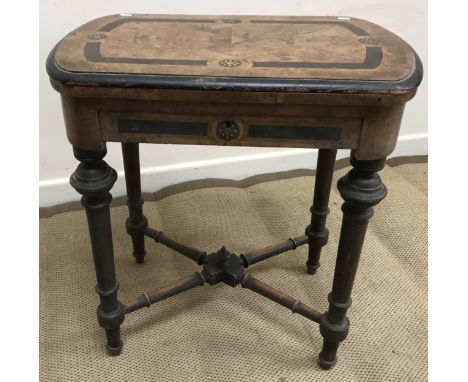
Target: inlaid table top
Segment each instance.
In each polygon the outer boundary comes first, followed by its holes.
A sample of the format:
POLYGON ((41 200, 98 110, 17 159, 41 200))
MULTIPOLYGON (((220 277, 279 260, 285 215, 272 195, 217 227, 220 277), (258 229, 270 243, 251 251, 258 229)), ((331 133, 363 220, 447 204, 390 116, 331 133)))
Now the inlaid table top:
POLYGON ((122 14, 103 17, 92 21, 71 32, 61 40, 49 57, 48 72, 52 79, 63 84, 94 86, 162 88, 171 89, 237 90, 307 92, 386 93, 411 91, 420 83, 422 74, 421 63, 411 47, 396 35, 379 26, 363 20, 345 17, 214 16, 155 15, 126 15, 122 14))

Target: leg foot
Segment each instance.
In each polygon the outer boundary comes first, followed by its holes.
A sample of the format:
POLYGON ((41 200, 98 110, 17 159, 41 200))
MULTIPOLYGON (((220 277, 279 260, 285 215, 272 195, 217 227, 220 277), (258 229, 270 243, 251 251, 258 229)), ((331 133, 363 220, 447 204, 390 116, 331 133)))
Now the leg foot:
POLYGON ((336 355, 331 355, 326 353, 322 351, 319 355, 318 363, 320 367, 324 370, 328 370, 332 368, 337 362, 337 358, 336 355))
POLYGON ((107 340, 106 348, 109 355, 116 356, 120 354, 122 350, 123 344, 123 343, 120 339, 120 329, 118 328, 116 329, 112 329, 106 330, 106 334, 107 340))
POLYGON ((114 348, 110 347, 107 343, 106 346, 108 354, 112 356, 116 356, 120 355, 123 345, 122 341, 120 341, 120 344, 116 347, 114 348))
POLYGON ((316 273, 320 266, 320 263, 315 264, 308 261, 307 260, 306 265, 308 274, 312 275, 316 274, 316 273))
POLYGON ((133 255, 135 258, 135 262, 138 264, 143 264, 144 262, 144 258, 146 254, 145 252, 145 255, 140 256, 136 256, 134 253, 133 255))

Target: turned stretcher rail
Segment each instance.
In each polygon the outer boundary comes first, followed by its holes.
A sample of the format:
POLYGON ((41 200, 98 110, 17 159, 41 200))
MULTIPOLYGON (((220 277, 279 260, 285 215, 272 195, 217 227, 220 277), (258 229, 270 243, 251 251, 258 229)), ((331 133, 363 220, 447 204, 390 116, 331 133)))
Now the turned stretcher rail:
POLYGON ((146 227, 144 232, 146 236, 150 237, 157 242, 162 244, 170 248, 192 260, 196 262, 200 265, 204 264, 207 254, 207 253, 191 247, 180 243, 168 237, 161 231, 157 231, 151 228, 146 227))
POLYGON ((176 295, 186 291, 205 284, 205 281, 201 273, 197 272, 191 276, 168 285, 150 294, 142 294, 133 304, 126 306, 125 313, 127 314, 140 309, 144 307, 148 307, 152 304, 176 295))
POLYGON ((273 245, 245 254, 240 254, 244 267, 246 268, 249 266, 272 257, 290 250, 294 250, 298 247, 303 245, 309 243, 309 236, 303 235, 298 237, 289 239, 279 244, 273 245))
POLYGON ((297 313, 319 324, 321 317, 321 313, 311 308, 290 296, 289 296, 278 290, 264 283, 248 274, 244 276, 244 277, 241 283, 241 287, 249 289, 267 298, 272 300, 289 309, 294 313, 297 313))

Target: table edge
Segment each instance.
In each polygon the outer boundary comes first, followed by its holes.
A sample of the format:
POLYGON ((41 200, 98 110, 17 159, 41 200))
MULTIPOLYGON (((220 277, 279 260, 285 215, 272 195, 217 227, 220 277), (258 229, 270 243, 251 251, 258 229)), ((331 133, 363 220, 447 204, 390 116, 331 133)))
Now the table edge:
POLYGON ((423 79, 423 68, 421 60, 417 53, 410 47, 414 57, 414 64, 412 72, 405 78, 398 80, 347 80, 278 78, 260 77, 228 77, 146 74, 72 72, 67 71, 57 65, 54 55, 60 42, 55 45, 46 60, 46 69, 50 78, 64 85, 73 86, 154 89, 190 90, 215 90, 257 92, 335 93, 354 94, 399 94, 411 92, 417 88, 423 79))

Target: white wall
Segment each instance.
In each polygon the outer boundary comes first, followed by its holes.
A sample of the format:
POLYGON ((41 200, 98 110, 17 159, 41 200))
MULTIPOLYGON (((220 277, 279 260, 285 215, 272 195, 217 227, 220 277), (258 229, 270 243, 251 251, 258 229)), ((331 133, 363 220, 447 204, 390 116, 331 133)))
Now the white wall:
MULTIPOLYGON (((120 0, 106 1, 84 0, 40 0, 40 206, 48 206, 79 199, 79 195, 68 185, 68 179, 78 164, 72 154, 71 147, 66 138, 59 96, 50 86, 45 69, 45 60, 50 50, 65 34, 91 19, 108 14, 123 13, 137 13, 263 15, 325 15, 358 17, 379 24, 402 37, 418 52, 426 70, 427 66, 427 5, 425 0, 404 1, 400 0, 329 0, 325 1, 309 0, 238 0, 232 1, 206 0, 162 0, 156 1, 120 0)), ((153 145, 141 145, 142 179, 143 191, 152 192, 170 185, 194 179, 215 178, 241 179, 256 174, 277 172, 301 168, 314 168, 316 151, 300 149, 244 148, 200 146, 153 145)), ((393 156, 427 154, 427 79, 425 77, 416 97, 407 105, 398 144, 393 156)), ((107 162, 119 172, 119 179, 112 192, 115 196, 124 194, 124 186, 122 178, 123 168, 120 151, 120 145, 111 143, 108 147, 107 162)), ((341 152, 340 156, 346 156, 348 152, 341 152)))

